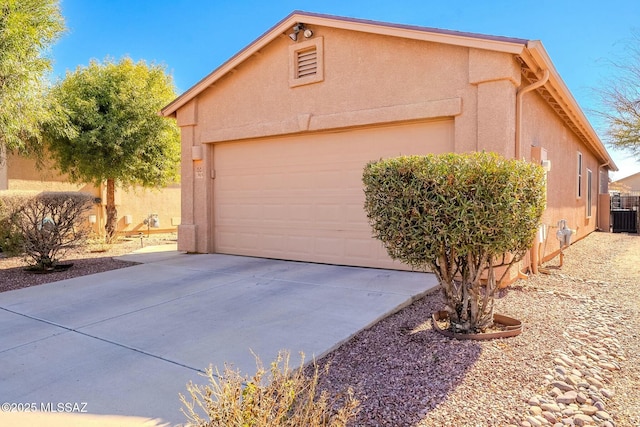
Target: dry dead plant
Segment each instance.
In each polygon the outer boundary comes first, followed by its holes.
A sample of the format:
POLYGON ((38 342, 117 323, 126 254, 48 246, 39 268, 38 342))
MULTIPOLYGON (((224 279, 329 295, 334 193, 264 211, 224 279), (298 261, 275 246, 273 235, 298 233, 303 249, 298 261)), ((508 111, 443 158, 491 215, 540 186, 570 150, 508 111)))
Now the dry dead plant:
POLYGON ((49 270, 54 268, 66 252, 85 243, 89 230, 85 221, 87 212, 91 208, 93 201, 93 196, 87 193, 73 192, 43 192, 34 196, 26 194, 17 194, 10 200, 7 219, 21 238, 21 251, 28 263, 38 270, 49 270))
POLYGON ((313 366, 313 375, 310 377, 304 374, 304 354, 299 367, 295 369, 289 368, 290 354, 286 351, 280 351, 277 357, 271 364, 269 372, 265 369, 259 357, 255 355, 257 371, 251 378, 226 365, 223 374, 210 366, 203 375, 208 379, 208 384, 204 385, 187 384, 187 389, 191 397, 191 402, 180 393, 180 399, 184 406, 182 410, 191 425, 199 427, 228 427, 232 426, 263 427, 293 426, 316 427, 320 426, 343 427, 358 413, 359 401, 354 398, 353 391, 349 388, 337 396, 329 396, 326 391, 319 392, 318 387, 320 369, 314 361, 313 366))

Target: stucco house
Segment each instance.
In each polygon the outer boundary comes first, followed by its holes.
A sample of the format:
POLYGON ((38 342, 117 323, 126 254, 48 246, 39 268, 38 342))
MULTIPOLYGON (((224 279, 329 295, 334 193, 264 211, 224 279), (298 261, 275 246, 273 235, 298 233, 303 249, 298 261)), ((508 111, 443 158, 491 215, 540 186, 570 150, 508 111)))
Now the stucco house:
MULTIPOLYGON (((180 221, 180 184, 173 184, 161 189, 145 189, 140 187, 126 188, 116 188, 116 205, 118 212, 117 232, 122 235, 143 233, 176 232, 180 221)), ((99 186, 88 184, 77 184, 69 182, 67 178, 56 171, 53 165, 44 163, 43 167, 38 168, 34 159, 16 154, 7 154, 5 159, 0 159, 0 190, 29 191, 81 191, 94 195, 96 202, 89 216, 94 232, 99 235, 103 235, 106 218, 106 184, 99 186)))
POLYGON ((617 180, 610 183, 610 190, 614 190, 619 193, 626 194, 640 195, 640 172, 617 180))
MULTIPOLYGON (((543 221, 551 227, 564 218, 580 239, 598 228, 609 230, 608 171, 618 169, 559 75, 541 42, 355 19, 295 11, 161 110, 164 116, 177 118, 182 140, 182 204, 177 248, 190 252, 221 253, 370 267, 405 268, 392 260, 372 234, 363 209, 362 170, 367 161, 401 155, 485 150, 546 165, 548 172, 548 206, 543 221)), ((554 228, 549 228, 549 240, 544 254, 532 253, 533 263, 539 255, 548 257, 559 250, 554 228)), ((538 244, 548 236, 541 232, 538 244)))

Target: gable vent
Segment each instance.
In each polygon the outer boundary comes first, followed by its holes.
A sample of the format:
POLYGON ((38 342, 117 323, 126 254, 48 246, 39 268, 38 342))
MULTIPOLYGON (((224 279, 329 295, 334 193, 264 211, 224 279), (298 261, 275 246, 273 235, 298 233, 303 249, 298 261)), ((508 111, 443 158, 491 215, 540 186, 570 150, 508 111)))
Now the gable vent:
POLYGON ((306 50, 297 52, 297 78, 301 78, 317 74, 318 64, 318 59, 317 50, 314 46, 313 48, 306 50))
POLYGON ((314 37, 311 39, 289 45, 289 65, 288 69, 289 85, 292 88, 320 82, 324 80, 324 46, 322 37, 314 37))

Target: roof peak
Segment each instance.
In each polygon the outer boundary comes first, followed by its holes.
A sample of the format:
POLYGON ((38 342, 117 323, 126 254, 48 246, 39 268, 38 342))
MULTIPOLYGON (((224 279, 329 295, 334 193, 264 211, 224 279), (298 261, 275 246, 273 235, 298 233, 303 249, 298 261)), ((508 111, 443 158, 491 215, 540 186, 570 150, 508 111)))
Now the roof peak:
POLYGON ((521 53, 531 42, 525 39, 521 39, 498 36, 490 36, 481 34, 385 22, 309 12, 295 10, 270 28, 255 40, 189 89, 162 110, 163 116, 172 115, 179 108, 227 72, 280 35, 285 33, 297 23, 301 23, 390 36, 418 39, 425 41, 500 51, 515 54, 521 53))
POLYGON ((526 45, 529 40, 527 39, 503 36, 490 35, 479 33, 445 29, 433 27, 405 24, 374 20, 319 13, 299 10, 295 10, 274 26, 284 22, 297 15, 323 19, 341 21, 374 26, 378 27, 382 26, 399 29, 410 30, 461 37, 476 38, 474 39, 497 41, 509 43, 513 43, 526 45))

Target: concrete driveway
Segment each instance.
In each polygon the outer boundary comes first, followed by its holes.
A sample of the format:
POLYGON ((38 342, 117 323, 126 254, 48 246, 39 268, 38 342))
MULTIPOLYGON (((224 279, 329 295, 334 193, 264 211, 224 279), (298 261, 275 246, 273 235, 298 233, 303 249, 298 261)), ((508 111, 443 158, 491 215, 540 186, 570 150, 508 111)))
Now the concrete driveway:
MULTIPOLYGON (((301 351, 310 356, 320 357, 358 332, 436 287, 436 278, 429 274, 315 264, 223 255, 188 255, 173 252, 131 255, 125 258, 144 263, 133 267, 7 292, 0 294, 0 403, 26 404, 65 412, 67 408, 112 416, 95 419, 75 417, 80 426, 94 421, 101 425, 159 425, 184 423, 178 393, 186 393, 186 382, 205 383, 200 373, 211 364, 221 368, 228 362, 248 375, 255 371, 254 351, 267 365, 281 349, 289 349, 294 357, 301 351)), ((63 425, 74 425, 65 414, 18 415, 0 412, 0 425, 19 423, 37 425, 45 417, 41 425, 53 425, 56 419, 63 425)))

